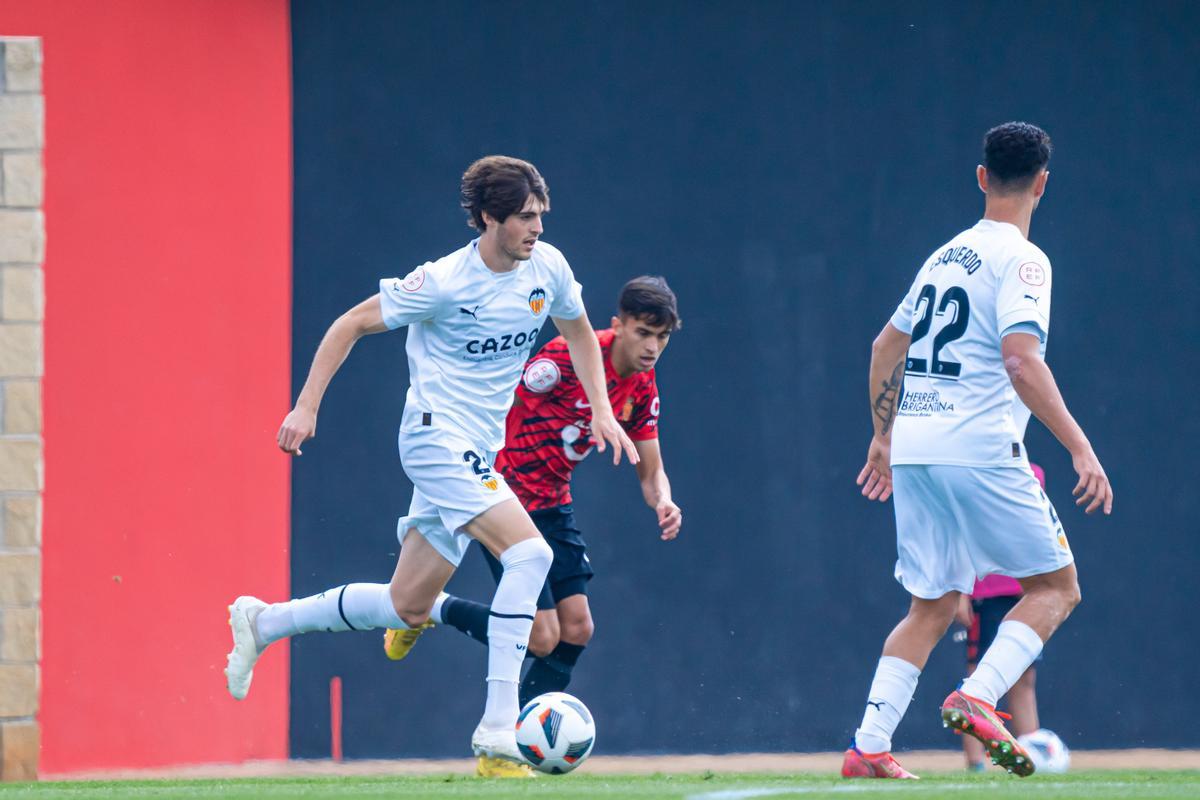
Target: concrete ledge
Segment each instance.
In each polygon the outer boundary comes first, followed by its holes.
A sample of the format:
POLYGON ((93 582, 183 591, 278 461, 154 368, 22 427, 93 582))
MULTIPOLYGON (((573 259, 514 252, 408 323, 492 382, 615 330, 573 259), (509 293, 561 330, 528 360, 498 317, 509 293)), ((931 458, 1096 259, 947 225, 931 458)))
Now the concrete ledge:
POLYGON ((38 724, 32 720, 0 722, 0 781, 25 781, 36 780, 38 759, 40 747, 40 733, 38 724))

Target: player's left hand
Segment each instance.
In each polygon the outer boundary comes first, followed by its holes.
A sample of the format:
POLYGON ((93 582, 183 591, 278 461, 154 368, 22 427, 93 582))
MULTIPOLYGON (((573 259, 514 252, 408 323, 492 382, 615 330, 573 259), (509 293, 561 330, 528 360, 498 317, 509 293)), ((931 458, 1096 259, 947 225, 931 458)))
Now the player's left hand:
POLYGON ((862 487, 862 495, 873 501, 886 502, 892 494, 892 474, 890 466, 890 442, 882 440, 878 437, 873 437, 868 452, 867 462, 859 474, 856 483, 862 487))
POLYGON ((682 523, 682 515, 681 510, 676 504, 669 500, 664 500, 655 507, 661 531, 660 538, 664 541, 673 540, 679 533, 682 523))
POLYGON ((602 453, 606 451, 607 442, 613 445, 613 464, 618 465, 623 451, 631 464, 637 464, 640 458, 632 441, 618 423, 612 413, 607 414, 594 414, 591 425, 591 437, 596 446, 597 451, 602 453))

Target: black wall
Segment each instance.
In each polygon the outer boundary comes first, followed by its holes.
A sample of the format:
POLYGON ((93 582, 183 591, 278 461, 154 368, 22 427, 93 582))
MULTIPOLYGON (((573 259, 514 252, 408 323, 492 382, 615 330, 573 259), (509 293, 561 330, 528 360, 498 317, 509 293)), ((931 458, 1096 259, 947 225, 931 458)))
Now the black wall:
MULTIPOLYGON (((1072 538, 1085 602, 1048 648, 1039 679, 1043 721, 1076 747, 1200 746, 1195 726, 1162 724, 1164 701, 1178 720, 1200 716, 1200 702, 1186 677, 1200 656, 1191 604, 1198 553, 1194 479, 1197 424, 1197 245, 1200 18, 1193 4, 558 2, 294 2, 295 85, 295 384, 297 392, 322 331, 342 311, 375 291, 375 281, 456 249, 471 237, 457 204, 458 176, 479 155, 504 153, 532 159, 548 179, 554 203, 544 237, 565 251, 583 285, 593 322, 604 324, 623 280, 648 271, 669 277, 686 320, 659 368, 664 458, 687 523, 677 543, 660 543, 631 469, 589 460, 576 478, 577 508, 598 574, 591 596, 598 629, 572 688, 598 715, 601 752, 836 750, 856 726, 882 639, 907 605, 891 574, 895 553, 891 508, 862 501, 853 483, 870 435, 865 381, 870 346, 927 253, 982 214, 973 172, 983 131, 1014 117, 1043 124, 1057 145, 1048 192, 1031 233, 1055 264, 1055 311, 1048 357, 1068 401, 1108 469, 1117 495, 1113 517, 1092 520, 1072 508, 1070 458, 1036 422, 1026 437, 1072 538)), ((294 466, 293 593, 300 596, 351 580, 387 581, 395 564, 395 521, 410 500, 394 442, 407 381, 402 332, 361 342, 333 383, 321 412, 319 435, 294 466)), ((328 755, 328 678, 344 677, 347 756, 463 756, 483 703, 485 649, 451 629, 434 630, 401 665, 383 660, 379 634, 309 635, 293 642, 293 755, 328 755)), ((935 653, 896 741, 900 747, 954 747, 937 721, 936 706, 962 675, 962 646, 946 641, 935 653)), ((477 554, 470 555, 451 590, 486 600, 493 589, 477 554)))

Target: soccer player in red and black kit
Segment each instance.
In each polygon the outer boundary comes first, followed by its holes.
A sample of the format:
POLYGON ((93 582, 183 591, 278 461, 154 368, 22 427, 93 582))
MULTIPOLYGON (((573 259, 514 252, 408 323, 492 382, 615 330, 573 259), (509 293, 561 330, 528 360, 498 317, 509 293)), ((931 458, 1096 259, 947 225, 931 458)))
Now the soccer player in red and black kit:
MULTIPOLYGON (((567 342, 559 336, 548 343, 528 361, 506 424, 505 446, 494 462, 554 551, 553 561, 540 598, 528 649, 533 660, 520 686, 521 705, 541 693, 566 689, 577 661, 592 636, 593 624, 586 593, 593 571, 586 554, 586 546, 573 516, 570 480, 574 467, 595 448, 589 424, 590 408, 571 363, 567 342)), ((659 397, 653 369, 673 333, 681 327, 676 298, 663 277, 643 276, 629 281, 622 289, 611 329, 597 332, 603 355, 610 401, 619 422, 634 443, 641 460, 636 466, 646 504, 656 511, 662 541, 674 540, 682 526, 681 510, 672 500, 670 485, 663 466, 658 439, 659 397)), ((484 604, 446 595, 435 604, 432 621, 450 625, 486 644, 490 608, 484 604)), ((385 635, 385 650, 391 659, 404 658, 415 643, 421 630, 389 630, 385 635)), ((481 548, 497 580, 501 572, 498 561, 481 548)))

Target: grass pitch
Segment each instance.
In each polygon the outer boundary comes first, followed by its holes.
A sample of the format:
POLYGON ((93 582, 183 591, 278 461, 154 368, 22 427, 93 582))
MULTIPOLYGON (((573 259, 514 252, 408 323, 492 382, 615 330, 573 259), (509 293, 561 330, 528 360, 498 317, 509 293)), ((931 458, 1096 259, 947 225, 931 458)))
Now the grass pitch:
POLYGON ((1024 780, 1002 774, 929 776, 919 782, 866 780, 846 781, 828 774, 723 774, 717 773, 631 776, 583 774, 527 781, 486 781, 460 775, 399 777, 273 778, 266 779, 55 782, 0 785, 0 800, 91 800, 95 798, 149 798, 247 800, 263 798, 309 798, 313 800, 380 797, 433 798, 670 798, 677 800, 751 800, 755 798, 840 798, 869 795, 920 798, 982 797, 991 800, 1050 798, 1057 800, 1106 800, 1110 798, 1200 798, 1200 771, 1113 770, 1037 776, 1024 780))

